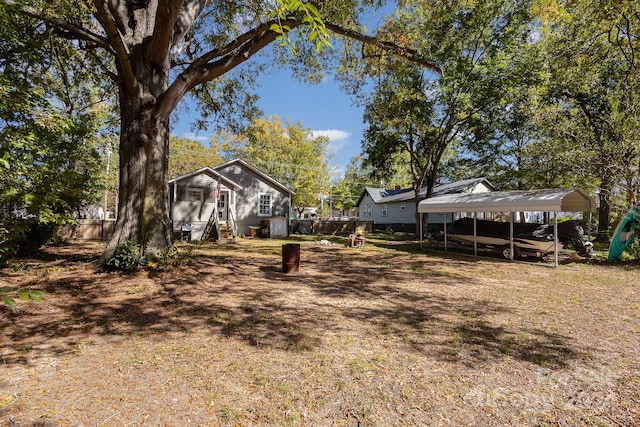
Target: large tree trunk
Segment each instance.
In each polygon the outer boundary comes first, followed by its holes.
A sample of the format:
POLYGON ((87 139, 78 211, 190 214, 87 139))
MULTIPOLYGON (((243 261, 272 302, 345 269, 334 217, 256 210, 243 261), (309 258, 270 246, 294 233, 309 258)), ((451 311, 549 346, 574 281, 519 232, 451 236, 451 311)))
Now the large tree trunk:
POLYGON ((613 181, 611 177, 605 176, 602 180, 599 195, 598 231, 598 239, 604 241, 609 238, 609 229, 611 205, 610 197, 612 193, 613 186, 613 181))
POLYGON ((169 118, 167 114, 161 113, 159 98, 167 88, 169 64, 167 59, 165 66, 157 67, 140 61, 135 68, 138 89, 134 93, 123 83, 120 89, 121 126, 120 145, 120 172, 118 214, 114 232, 101 259, 104 264, 114 253, 116 246, 126 241, 131 241, 140 245, 147 260, 157 260, 170 245, 172 236, 169 215, 168 186, 169 118))
POLYGON ((155 260, 167 249, 171 240, 171 232, 168 202, 166 195, 168 183, 167 171, 169 131, 167 122, 157 122, 154 117, 143 114, 124 126, 120 144, 120 177, 118 215, 114 233, 107 246, 104 257, 110 257, 118 244, 129 240, 141 245, 148 260, 155 260))
MULTIPOLYGON (((415 208, 416 227, 415 234, 416 236, 420 236, 421 220, 421 216, 418 210, 419 205, 420 201, 420 192, 422 187, 425 186, 425 180, 427 181, 426 184, 427 189, 426 190, 425 199, 430 198, 432 195, 435 184, 436 175, 433 168, 429 168, 428 172, 424 178, 416 179, 414 182, 415 208)), ((422 225, 424 227, 423 232, 428 232, 428 215, 427 213, 426 220, 422 225)), ((416 178, 414 175, 414 179, 416 178)))

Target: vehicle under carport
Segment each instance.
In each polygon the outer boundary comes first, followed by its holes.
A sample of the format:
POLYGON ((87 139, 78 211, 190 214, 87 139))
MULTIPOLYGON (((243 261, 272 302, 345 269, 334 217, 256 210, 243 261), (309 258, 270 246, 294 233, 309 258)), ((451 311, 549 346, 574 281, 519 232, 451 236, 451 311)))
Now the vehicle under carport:
MULTIPOLYGON (((473 213, 474 224, 477 220, 477 213, 482 212, 502 212, 509 213, 510 233, 510 259, 514 260, 514 238, 513 234, 514 214, 518 212, 546 212, 553 213, 554 233, 554 264, 558 266, 558 241, 557 220, 558 212, 580 212, 589 214, 589 225, 591 221, 591 216, 596 210, 596 201, 583 190, 578 188, 570 189, 550 189, 501 191, 478 193, 445 195, 426 199, 420 202, 418 206, 418 211, 420 215, 420 242, 423 246, 423 215, 430 213, 440 213, 445 215, 455 213, 473 213)), ((474 255, 478 254, 477 236, 474 231, 474 255)), ((444 232, 445 251, 447 248, 446 226, 444 232)))

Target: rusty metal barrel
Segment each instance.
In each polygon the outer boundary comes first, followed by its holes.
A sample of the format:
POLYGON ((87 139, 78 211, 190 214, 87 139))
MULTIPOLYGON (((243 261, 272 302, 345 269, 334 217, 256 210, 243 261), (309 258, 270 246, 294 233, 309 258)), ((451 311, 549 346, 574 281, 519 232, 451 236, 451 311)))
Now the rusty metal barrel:
POLYGON ((282 244, 282 269, 284 273, 298 272, 300 268, 300 244, 282 244))

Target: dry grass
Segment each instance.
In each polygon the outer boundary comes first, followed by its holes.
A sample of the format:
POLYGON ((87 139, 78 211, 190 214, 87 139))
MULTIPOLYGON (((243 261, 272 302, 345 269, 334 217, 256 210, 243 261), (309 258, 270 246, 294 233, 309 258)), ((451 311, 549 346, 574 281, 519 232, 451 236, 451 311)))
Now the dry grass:
POLYGON ((313 241, 302 241, 301 272, 293 274, 281 273, 281 241, 243 239, 239 244, 197 246, 192 264, 169 271, 144 271, 129 275, 96 271, 91 262, 102 249, 97 245, 79 243, 47 249, 38 259, 25 260, 1 272, 0 285, 23 285, 46 290, 45 303, 20 303, 16 311, 0 308, 1 345, 0 424, 49 426, 322 425, 338 426, 441 425, 639 425, 640 417, 640 272, 637 267, 574 263, 554 269, 536 265, 417 253, 414 246, 377 241, 360 251, 341 244, 320 245, 313 241))

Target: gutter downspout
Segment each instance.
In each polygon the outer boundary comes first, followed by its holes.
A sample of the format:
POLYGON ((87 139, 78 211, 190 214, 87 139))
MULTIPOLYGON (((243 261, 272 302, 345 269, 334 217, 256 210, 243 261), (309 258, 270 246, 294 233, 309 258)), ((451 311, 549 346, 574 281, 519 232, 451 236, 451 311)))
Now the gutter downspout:
POLYGON ((289 237, 291 233, 291 226, 292 206, 292 197, 291 193, 288 193, 288 205, 287 224, 287 237, 289 237))
POLYGON ((170 205, 170 215, 171 231, 171 235, 173 236, 175 224, 174 223, 174 212, 175 204, 177 200, 177 181, 173 181, 173 200, 171 204, 170 205))

